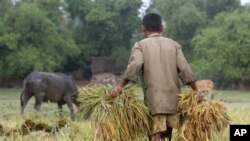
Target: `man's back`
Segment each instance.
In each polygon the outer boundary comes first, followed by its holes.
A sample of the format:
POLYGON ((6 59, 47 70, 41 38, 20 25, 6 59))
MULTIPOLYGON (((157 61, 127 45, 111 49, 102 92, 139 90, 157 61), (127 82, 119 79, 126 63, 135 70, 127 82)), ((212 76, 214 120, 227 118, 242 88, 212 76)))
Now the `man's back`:
POLYGON ((152 83, 157 82, 158 87, 166 87, 166 85, 173 87, 175 89, 179 87, 178 84, 177 62, 177 51, 178 47, 173 40, 164 37, 159 34, 152 34, 147 38, 143 40, 139 43, 141 46, 143 54, 143 66, 144 82, 147 83, 152 83))
POLYGON ((182 52, 181 48, 179 44, 173 40, 162 36, 156 33, 150 35, 146 38, 137 43, 142 53, 143 63, 143 67, 142 71, 143 77, 143 83, 145 94, 145 98, 149 103, 152 113, 152 114, 157 113, 177 113, 178 95, 180 93, 179 76, 185 84, 194 80, 193 73, 182 52))

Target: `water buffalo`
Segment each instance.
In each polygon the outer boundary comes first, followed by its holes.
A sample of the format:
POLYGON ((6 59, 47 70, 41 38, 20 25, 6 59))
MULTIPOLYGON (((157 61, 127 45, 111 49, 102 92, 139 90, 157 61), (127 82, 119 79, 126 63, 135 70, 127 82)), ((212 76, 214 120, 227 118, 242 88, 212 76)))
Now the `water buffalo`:
POLYGON ((67 104, 68 108, 70 109, 71 115, 71 119, 75 121, 75 117, 74 110, 72 102, 77 106, 80 104, 76 101, 77 87, 73 80, 72 80, 70 76, 65 75, 61 73, 51 73, 34 71, 31 73, 24 79, 23 84, 23 89, 22 93, 20 97, 21 105, 21 114, 25 113, 24 112, 25 107, 30 99, 33 95, 35 98, 35 103, 34 108, 39 111, 41 106, 42 101, 43 102, 47 102, 49 101, 58 103, 58 107, 61 115, 62 112, 62 106, 63 104, 67 104))

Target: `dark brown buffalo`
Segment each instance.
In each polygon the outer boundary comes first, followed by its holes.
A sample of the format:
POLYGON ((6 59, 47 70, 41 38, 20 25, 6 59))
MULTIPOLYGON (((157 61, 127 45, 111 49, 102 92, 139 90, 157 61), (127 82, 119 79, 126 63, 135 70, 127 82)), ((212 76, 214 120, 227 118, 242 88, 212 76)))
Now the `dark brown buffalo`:
POLYGON ((60 111, 61 114, 62 112, 62 106, 63 104, 67 104, 68 108, 70 109, 71 115, 71 119, 75 121, 75 117, 74 110, 72 102, 77 106, 79 105, 77 101, 76 102, 77 87, 74 81, 68 76, 61 73, 51 73, 35 71, 31 73, 24 79, 23 84, 23 91, 20 97, 21 105, 21 114, 25 113, 24 112, 25 107, 30 99, 33 95, 35 98, 35 103, 34 108, 39 111, 41 106, 41 103, 50 101, 51 102, 56 102, 60 111))

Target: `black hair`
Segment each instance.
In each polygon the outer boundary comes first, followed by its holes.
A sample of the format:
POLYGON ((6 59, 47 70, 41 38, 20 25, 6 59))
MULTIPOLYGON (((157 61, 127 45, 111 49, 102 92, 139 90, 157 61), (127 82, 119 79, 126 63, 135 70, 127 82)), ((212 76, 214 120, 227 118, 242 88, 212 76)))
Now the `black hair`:
POLYGON ((147 30, 152 32, 156 32, 161 31, 162 21, 161 16, 155 13, 150 13, 148 15, 147 13, 144 17, 143 16, 142 23, 146 29, 147 30))

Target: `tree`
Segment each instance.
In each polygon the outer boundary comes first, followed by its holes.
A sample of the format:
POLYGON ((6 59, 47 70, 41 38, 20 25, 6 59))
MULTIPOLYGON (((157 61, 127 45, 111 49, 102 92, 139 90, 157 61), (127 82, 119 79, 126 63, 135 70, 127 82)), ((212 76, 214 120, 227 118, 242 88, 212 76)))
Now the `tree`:
POLYGON ((151 12, 155 12, 160 13, 162 17, 166 23, 166 29, 164 33, 167 36, 176 40, 183 46, 183 50, 188 59, 189 60, 193 60, 192 56, 193 52, 193 48, 191 45, 191 41, 196 32, 201 29, 207 26, 207 25, 215 15, 223 11, 229 11, 238 8, 240 4, 238 0, 218 0, 214 1, 208 0, 154 0, 152 5, 149 10, 151 12))
POLYGON ((188 60, 191 60, 192 56, 192 48, 190 44, 190 42, 192 38, 198 29, 203 28, 206 24, 207 20, 206 19, 206 14, 201 11, 193 4, 189 1, 183 0, 161 0, 157 1, 154 1, 153 5, 150 10, 151 12, 155 12, 160 13, 166 25, 165 30, 163 34, 177 41, 183 46, 183 50, 188 60))
POLYGON ((48 18, 54 23, 59 26, 60 24, 61 26, 64 22, 63 15, 64 17, 63 12, 64 12, 62 8, 63 7, 63 3, 59 0, 32 0, 35 1, 31 3, 35 3, 38 7, 42 11, 44 12, 47 18, 48 18))
POLYGON ((191 47, 190 42, 197 30, 205 26, 207 20, 204 18, 206 18, 205 14, 201 13, 193 4, 189 3, 180 7, 178 11, 176 11, 173 15, 172 20, 168 25, 168 21, 167 24, 167 28, 165 34, 169 34, 183 46, 183 49, 185 53, 185 56, 189 59, 193 58, 192 57, 193 48, 191 47))
POLYGON ((5 16, 5 12, 6 13, 12 9, 13 7, 13 5, 11 1, 9 0, 1 0, 0 3, 0 20, 5 16))
POLYGON ((214 1, 208 0, 191 0, 192 2, 197 7, 202 11, 204 11, 209 18, 212 18, 218 14, 218 13, 227 11, 231 11, 240 7, 240 0, 212 0, 214 1))
POLYGON ((67 3, 68 4, 66 10, 70 12, 71 15, 75 22, 75 27, 74 25, 75 33, 75 39, 81 50, 80 60, 83 62, 88 62, 92 56, 116 56, 124 55, 122 51, 129 51, 130 49, 132 36, 134 32, 139 26, 139 16, 138 10, 140 6, 141 2, 140 0, 134 0, 130 1, 118 0, 76 0, 74 1, 68 0, 67 3))
POLYGON ((227 13, 222 13, 216 16, 214 21, 206 28, 200 31, 194 38, 192 42, 194 50, 196 61, 194 62, 201 72, 201 75, 207 75, 209 74, 212 78, 214 75, 214 80, 222 80, 225 82, 230 81, 234 81, 237 86, 241 85, 241 84, 250 80, 250 57, 250 50, 249 46, 250 42, 250 20, 249 9, 241 9, 233 12, 227 13))
POLYGON ((68 35, 64 35, 58 32, 58 28, 50 19, 46 17, 46 14, 42 11, 38 7, 35 3, 21 3, 3 19, 2 26, 5 28, 1 30, 0 37, 0 42, 1 48, 5 51, 3 55, 1 53, 0 70, 0 76, 9 77, 16 77, 14 78, 22 77, 28 73, 33 70, 48 71, 53 71, 57 69, 61 69, 63 64, 66 60, 67 56, 71 56, 76 54, 78 50, 73 40, 68 35))
MULTIPOLYGON (((3 20, 6 15, 6 13, 7 13, 14 7, 10 0, 4 0, 0 1, 0 36, 2 36, 5 26, 4 28, 3 20)), ((8 51, 1 43, 0 45, 0 60, 4 60, 3 59, 8 51)))

